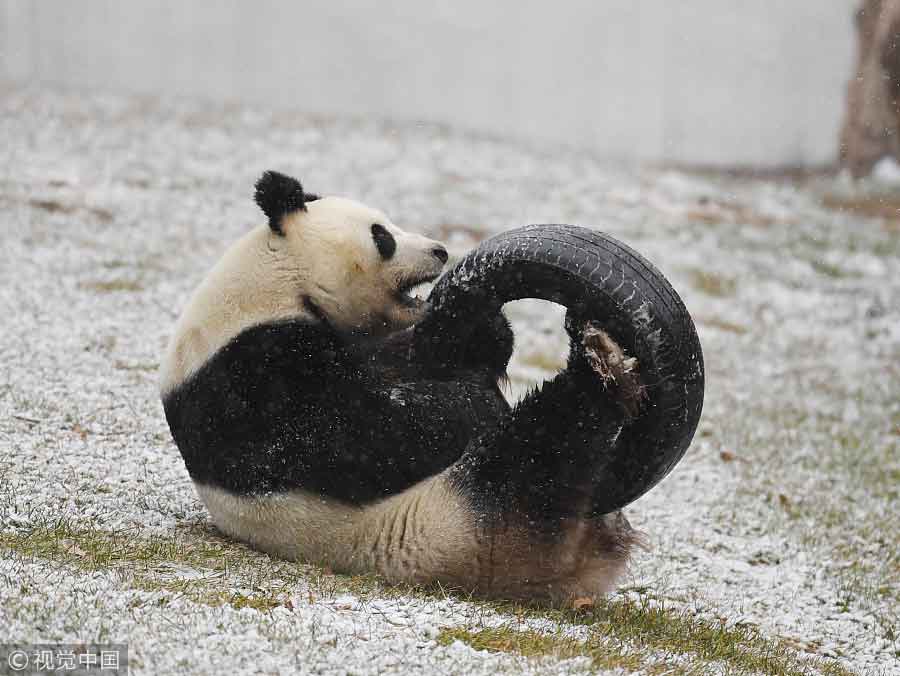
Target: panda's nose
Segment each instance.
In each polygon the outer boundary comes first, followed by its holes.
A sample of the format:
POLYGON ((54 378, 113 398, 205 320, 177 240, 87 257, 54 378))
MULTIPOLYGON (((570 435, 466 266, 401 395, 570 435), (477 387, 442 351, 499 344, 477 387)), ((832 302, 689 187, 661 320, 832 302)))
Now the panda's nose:
POLYGON ((448 259, 448 253, 446 249, 442 246, 438 246, 432 249, 432 253, 436 258, 440 260, 442 264, 446 263, 448 259))

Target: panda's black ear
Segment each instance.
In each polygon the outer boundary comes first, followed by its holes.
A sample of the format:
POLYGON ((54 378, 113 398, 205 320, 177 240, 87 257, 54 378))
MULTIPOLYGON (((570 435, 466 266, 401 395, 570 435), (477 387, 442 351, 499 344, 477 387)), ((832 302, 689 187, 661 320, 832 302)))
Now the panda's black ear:
POLYGON ((269 226, 274 233, 284 235, 282 220, 285 215, 299 210, 306 211, 306 202, 315 200, 316 195, 306 195, 299 181, 282 173, 270 170, 263 173, 256 183, 254 199, 269 220, 269 226))

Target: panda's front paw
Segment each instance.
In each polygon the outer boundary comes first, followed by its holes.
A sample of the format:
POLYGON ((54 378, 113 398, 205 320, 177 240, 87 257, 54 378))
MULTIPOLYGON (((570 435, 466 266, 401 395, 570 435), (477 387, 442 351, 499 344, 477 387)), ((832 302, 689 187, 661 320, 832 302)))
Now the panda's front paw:
POLYGON ((564 323, 564 328, 570 339, 571 344, 574 350, 576 345, 580 345, 582 341, 582 336, 585 326, 590 322, 589 318, 583 315, 580 310, 574 307, 569 307, 566 312, 564 323))
POLYGON ((385 333, 389 333, 404 330, 418 323, 427 315, 430 305, 425 301, 424 301, 396 306, 385 318, 385 333))
POLYGON ((599 380, 604 389, 611 394, 628 418, 633 418, 638 415, 645 392, 640 380, 637 359, 627 355, 623 349, 597 322, 580 320, 572 313, 566 313, 566 328, 572 343, 569 361, 569 368, 580 376, 599 380))

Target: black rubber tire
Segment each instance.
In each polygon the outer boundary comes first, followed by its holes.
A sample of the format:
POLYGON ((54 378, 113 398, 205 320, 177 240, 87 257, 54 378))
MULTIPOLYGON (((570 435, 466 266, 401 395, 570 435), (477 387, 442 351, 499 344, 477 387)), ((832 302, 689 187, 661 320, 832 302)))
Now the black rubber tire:
POLYGON ((608 513, 627 505, 655 486, 680 460, 690 444, 701 414, 704 391, 704 372, 702 351, 694 324, 677 292, 655 267, 630 247, 603 233, 574 225, 528 225, 485 240, 438 281, 430 296, 431 310, 419 329, 431 338, 430 355, 451 365, 457 356, 467 351, 470 328, 511 300, 537 297, 564 305, 581 319, 597 321, 639 365, 640 378, 647 395, 638 414, 618 437, 606 475, 597 479, 595 512, 608 513))

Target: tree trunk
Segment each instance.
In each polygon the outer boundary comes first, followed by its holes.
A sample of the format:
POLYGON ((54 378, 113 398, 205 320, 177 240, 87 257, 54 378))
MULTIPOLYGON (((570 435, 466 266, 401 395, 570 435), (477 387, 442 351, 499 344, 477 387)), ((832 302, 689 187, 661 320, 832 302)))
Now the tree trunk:
POLYGON ((855 78, 848 84, 846 113, 840 140, 840 157, 842 166, 849 168, 854 177, 867 175, 881 157, 890 156, 900 161, 900 0, 864 0, 856 16, 856 24, 858 43, 858 56, 855 78))

